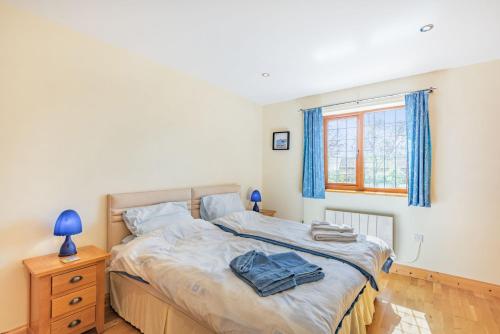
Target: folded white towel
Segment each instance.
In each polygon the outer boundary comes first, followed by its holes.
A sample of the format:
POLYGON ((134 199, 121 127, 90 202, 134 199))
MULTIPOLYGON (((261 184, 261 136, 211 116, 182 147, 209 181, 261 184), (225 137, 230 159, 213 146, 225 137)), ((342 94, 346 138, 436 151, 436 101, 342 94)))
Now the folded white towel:
POLYGON ((311 226, 331 226, 332 224, 330 222, 322 221, 313 220, 311 223, 311 226))
POLYGON ((351 227, 347 225, 343 224, 342 225, 336 224, 332 224, 327 222, 313 221, 312 221, 311 225, 311 229, 314 230, 330 231, 341 232, 353 233, 354 229, 351 227))
POLYGON ((325 231, 315 230, 311 230, 311 233, 314 240, 321 241, 328 241, 349 242, 353 242, 357 240, 358 234, 355 233, 341 232, 325 231))

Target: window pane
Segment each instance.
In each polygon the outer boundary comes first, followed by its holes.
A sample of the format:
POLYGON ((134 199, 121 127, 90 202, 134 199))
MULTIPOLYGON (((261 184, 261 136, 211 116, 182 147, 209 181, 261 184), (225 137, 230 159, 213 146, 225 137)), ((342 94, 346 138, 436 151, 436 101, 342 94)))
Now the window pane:
POLYGON ((394 141, 395 135, 395 123, 385 124, 385 130, 384 134, 385 138, 389 139, 393 139, 394 141))
POLYGON ((396 138, 395 148, 395 152, 396 158, 401 158, 407 160, 405 159, 406 155, 406 138, 401 136, 396 138))
MULTIPOLYGON (((338 130, 336 129, 329 129, 328 132, 328 139, 331 140, 335 140, 338 136, 338 130)), ((331 121, 330 123, 332 123, 331 121)))
POLYGON ((375 171, 375 176, 374 180, 375 188, 384 188, 385 186, 384 173, 384 169, 383 167, 381 168, 376 168, 375 171))
POLYGON ((384 187, 387 188, 394 188, 396 187, 395 182, 396 184, 395 177, 395 169, 394 167, 390 167, 385 169, 385 178, 384 187))
POLYGON ((407 171, 405 167, 397 167, 396 172, 396 188, 400 188, 405 189, 407 186, 407 171))
POLYGON ((406 124, 406 112, 404 108, 403 108, 396 110, 396 122, 401 122, 405 124, 406 124))
POLYGON ((349 152, 356 152, 357 148, 357 141, 354 139, 347 139, 346 142, 346 151, 349 152))
POLYGON ((347 138, 350 139, 357 139, 357 129, 355 128, 348 128, 347 131, 347 138))
POLYGON ((328 121, 327 132, 327 139, 328 183, 333 183, 356 184, 357 143, 357 117, 349 117, 345 118, 333 119, 328 121))
POLYGON ((406 116, 404 108, 381 111, 368 112, 364 114, 364 175, 365 187, 370 188, 395 189, 406 189, 407 176, 406 163, 406 116))
MULTIPOLYGON (((384 138, 382 137, 374 137, 374 149, 373 151, 377 153, 379 155, 384 152, 385 149, 384 144, 384 138)), ((383 158, 383 154, 381 157, 383 158)))
POLYGON ((365 187, 369 188, 373 188, 374 187, 374 183, 373 170, 371 170, 364 174, 364 183, 365 187))
POLYGON ((344 130, 347 126, 346 125, 346 120, 347 119, 344 118, 337 120, 339 129, 340 128, 344 128, 344 130))
POLYGON ((348 118, 346 119, 347 123, 347 127, 350 128, 357 128, 357 120, 354 116, 353 118, 348 118))
POLYGON ((349 184, 355 184, 356 182, 356 180, 355 173, 348 173, 346 179, 346 181, 345 182, 349 184))
POLYGON ((385 122, 384 113, 382 112, 375 112, 371 113, 374 115, 374 123, 376 127, 379 127, 384 126, 384 120, 385 122))
POLYGON ((394 109, 389 109, 391 110, 386 110, 384 113, 385 124, 394 123, 395 123, 395 120, 396 114, 394 109))
POLYGON ((341 139, 346 139, 347 137, 347 129, 345 128, 339 128, 338 131, 338 138, 341 139))
POLYGON ((396 130, 396 136, 406 136, 406 123, 401 122, 397 122, 395 126, 396 130))
POLYGON ((369 151, 364 151, 364 186, 366 187, 373 188, 374 186, 374 169, 373 152, 369 151))

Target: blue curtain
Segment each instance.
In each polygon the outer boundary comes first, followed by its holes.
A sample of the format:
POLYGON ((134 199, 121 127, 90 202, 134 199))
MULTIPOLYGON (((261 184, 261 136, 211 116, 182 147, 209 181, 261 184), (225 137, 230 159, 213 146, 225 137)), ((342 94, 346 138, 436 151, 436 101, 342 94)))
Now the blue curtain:
POLYGON ((310 198, 325 199, 324 159, 323 126, 322 108, 315 108, 304 111, 304 143, 303 166, 303 180, 302 189, 303 197, 310 198))
POLYGON ((425 91, 405 95, 407 127, 407 148, 408 170, 408 206, 431 207, 430 195, 431 167, 432 152, 429 119, 428 101, 429 93, 425 91))

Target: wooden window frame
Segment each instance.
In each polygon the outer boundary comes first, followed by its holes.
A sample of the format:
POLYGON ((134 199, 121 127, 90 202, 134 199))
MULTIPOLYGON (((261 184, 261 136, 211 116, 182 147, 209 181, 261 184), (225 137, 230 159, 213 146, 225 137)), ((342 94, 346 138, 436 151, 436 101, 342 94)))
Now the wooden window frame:
POLYGON ((324 163, 325 185, 325 189, 333 191, 337 190, 344 191, 368 192, 379 193, 388 193, 407 194, 408 183, 405 189, 393 188, 378 188, 364 187, 364 117, 365 113, 374 112, 380 112, 395 109, 400 109, 406 107, 403 105, 399 105, 395 106, 370 109, 362 111, 335 115, 331 115, 323 116, 324 146, 324 163), (356 172, 356 184, 334 183, 328 183, 328 122, 332 120, 336 120, 344 118, 351 118, 356 116, 357 120, 357 149, 356 172))

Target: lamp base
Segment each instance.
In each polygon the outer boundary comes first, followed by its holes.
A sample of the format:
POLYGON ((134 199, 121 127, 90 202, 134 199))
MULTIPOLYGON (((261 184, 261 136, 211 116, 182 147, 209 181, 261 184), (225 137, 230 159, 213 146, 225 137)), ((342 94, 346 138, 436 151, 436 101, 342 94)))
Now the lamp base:
POLYGON ((257 202, 254 202, 253 211, 258 212, 260 212, 260 210, 257 204, 257 202))
POLYGON ((64 257, 73 255, 77 254, 77 250, 76 246, 72 240, 70 235, 65 236, 65 240, 60 249, 59 256, 60 257, 64 257))

